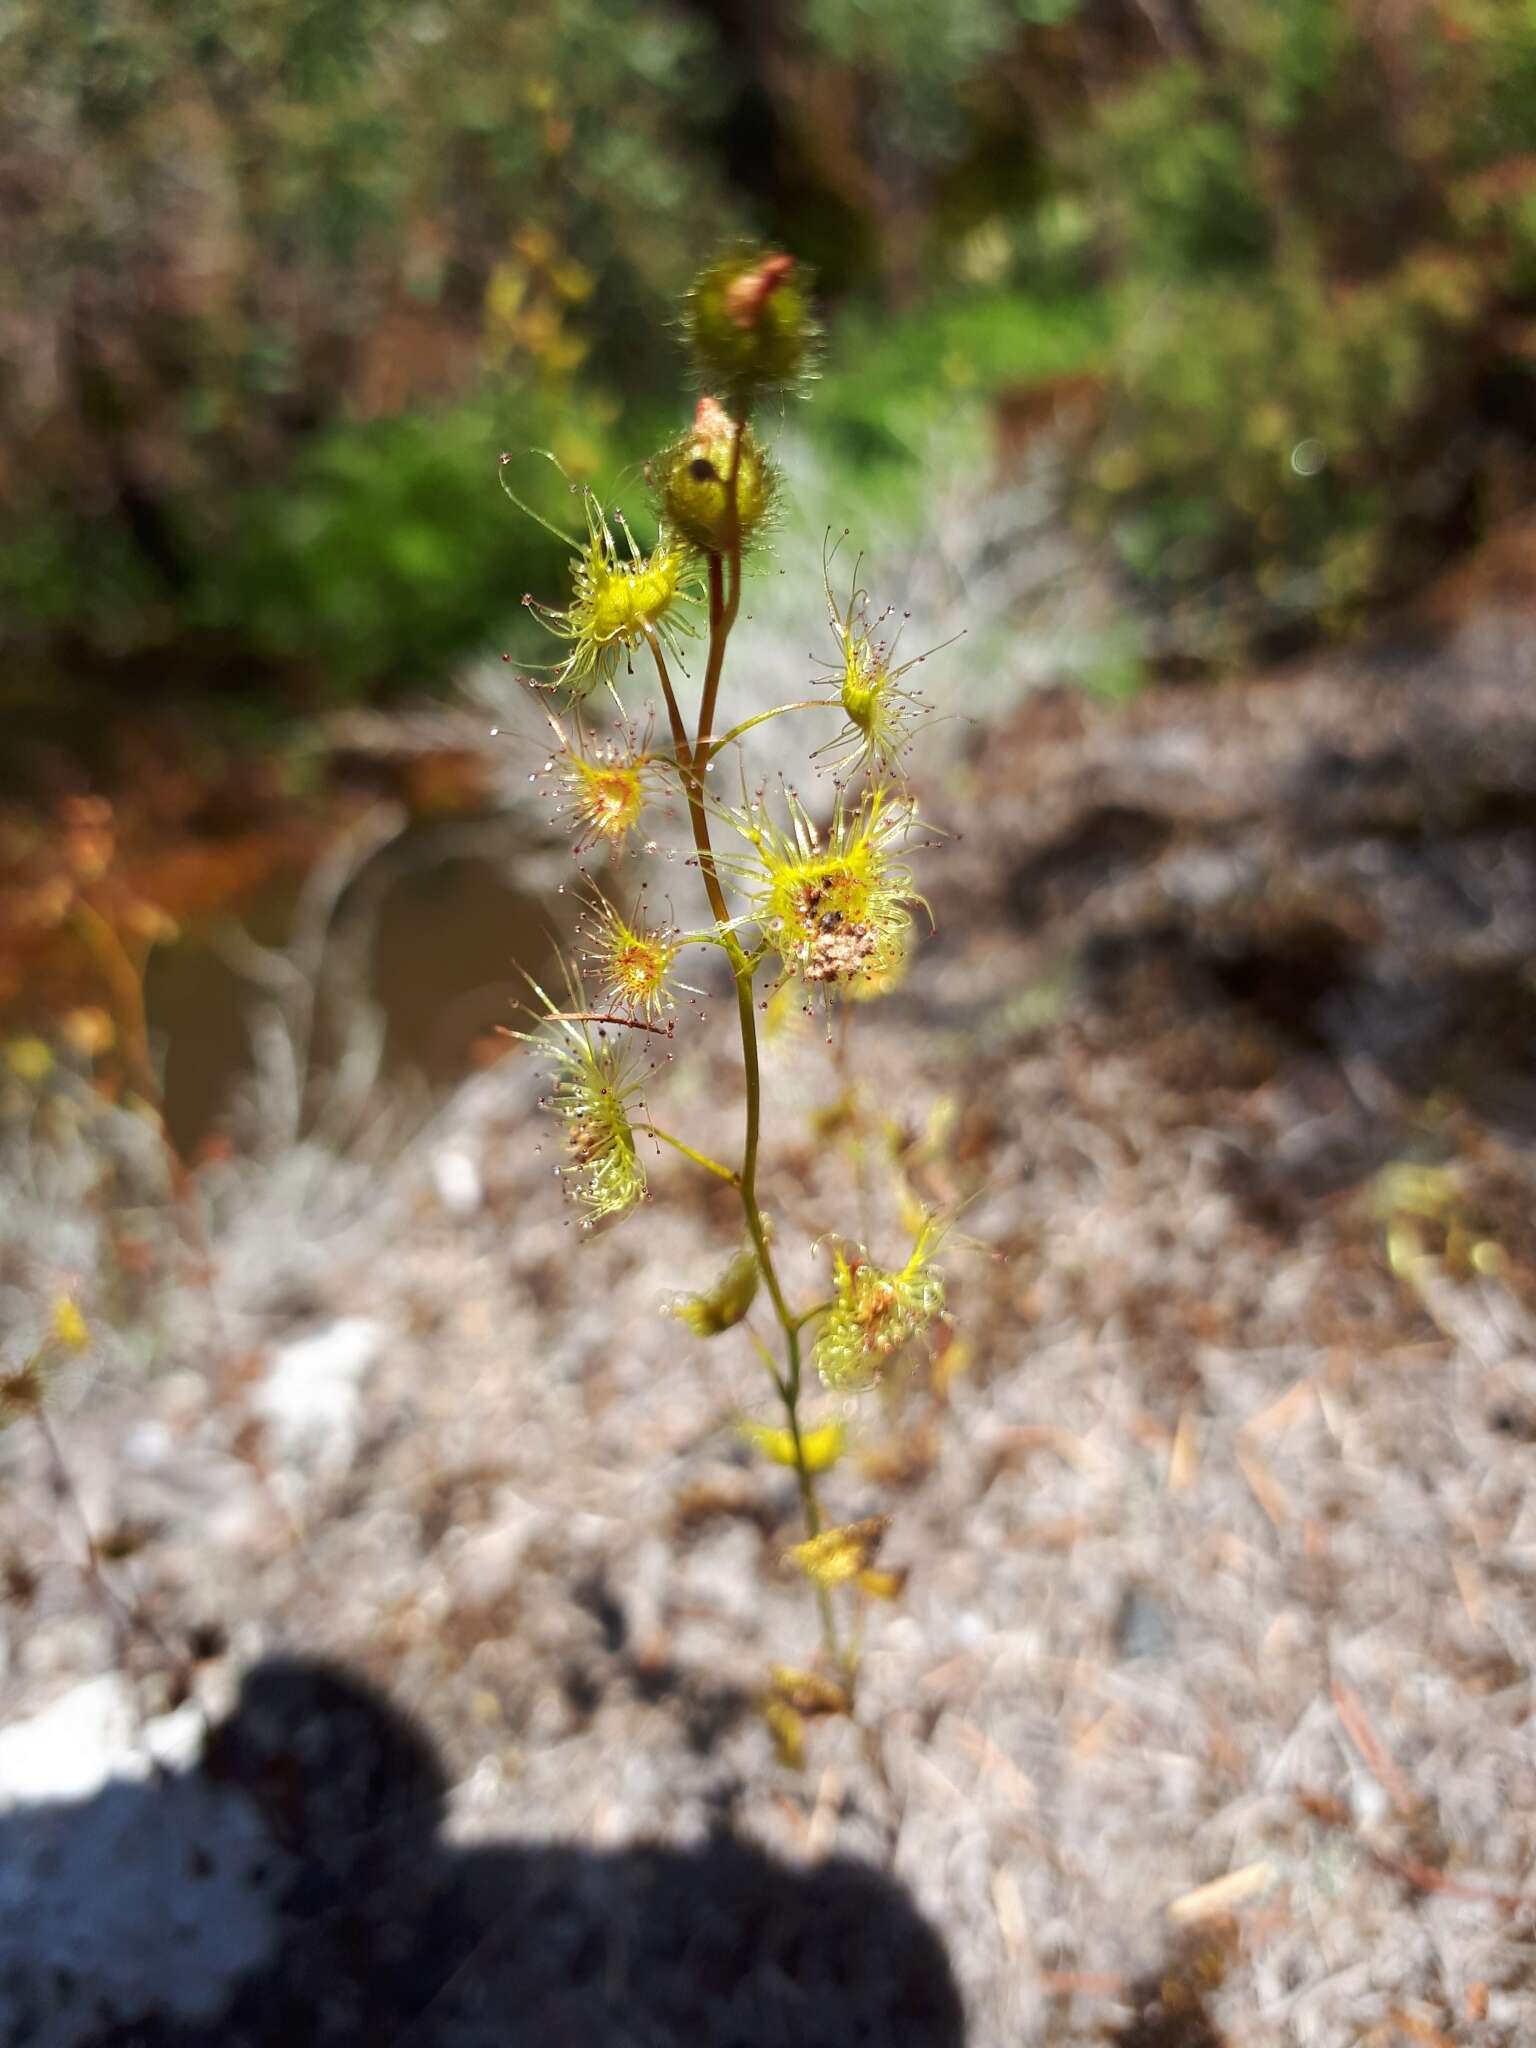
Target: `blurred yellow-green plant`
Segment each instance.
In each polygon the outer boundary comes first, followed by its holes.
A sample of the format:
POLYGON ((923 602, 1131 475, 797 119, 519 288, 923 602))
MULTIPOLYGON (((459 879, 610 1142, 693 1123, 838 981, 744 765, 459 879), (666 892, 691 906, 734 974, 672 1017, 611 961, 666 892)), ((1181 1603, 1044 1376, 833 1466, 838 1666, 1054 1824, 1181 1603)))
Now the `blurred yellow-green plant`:
POLYGON ((617 698, 617 731, 604 741, 562 742, 549 770, 579 851, 601 844, 612 859, 640 827, 653 794, 673 793, 686 813, 705 919, 691 931, 649 920, 642 893, 627 914, 593 885, 583 952, 559 1004, 541 990, 529 1040, 553 1065, 547 1107, 563 1124, 566 1187, 590 1227, 636 1208, 651 1194, 642 1153, 667 1146, 738 1195, 744 1239, 711 1288, 676 1299, 673 1313, 701 1341, 740 1336, 755 1349, 775 1392, 783 1423, 743 1422, 743 1436, 767 1461, 794 1471, 806 1533, 785 1556, 808 1580, 820 1612, 822 1671, 774 1679, 768 1719, 783 1755, 799 1754, 804 1715, 851 1708, 857 1664, 838 1600, 893 1597, 901 1575, 872 1569, 883 1521, 835 1522, 821 1495, 847 1444, 841 1417, 812 1421, 804 1405, 812 1375, 839 1396, 866 1388, 940 1321, 946 1290, 931 1260, 941 1233, 936 1218, 918 1214, 910 1256, 887 1270, 850 1239, 834 1243, 827 1298, 793 1303, 780 1276, 773 1226, 758 1193, 765 1105, 758 1016, 778 990, 821 1012, 884 993, 915 942, 918 897, 908 863, 919 821, 902 772, 915 704, 868 620, 855 566, 853 597, 830 605, 839 688, 733 722, 727 655, 777 474, 751 417, 760 400, 802 376, 815 337, 807 281, 787 253, 738 250, 705 271, 686 304, 697 369, 707 387, 693 422, 650 466, 663 524, 655 552, 614 546, 606 512, 588 493, 588 542, 572 541, 570 604, 540 608, 569 651, 532 690, 584 697, 587 718, 617 698), (674 963, 690 948, 717 956, 729 977, 740 1034, 743 1120, 740 1146, 727 1161, 708 1156, 656 1121, 636 1048, 675 1034, 674 963), (732 804, 713 770, 765 719, 833 715, 833 796, 823 819, 802 795, 747 790, 732 804), (674 653, 693 606, 706 642, 696 715, 685 713, 674 653), (638 742, 623 696, 648 684, 664 708, 670 747, 638 742), (609 777, 614 829, 604 828, 598 782, 609 777), (771 1343, 752 1319, 765 1306, 775 1330, 771 1343), (889 690, 881 722, 872 707, 889 690))

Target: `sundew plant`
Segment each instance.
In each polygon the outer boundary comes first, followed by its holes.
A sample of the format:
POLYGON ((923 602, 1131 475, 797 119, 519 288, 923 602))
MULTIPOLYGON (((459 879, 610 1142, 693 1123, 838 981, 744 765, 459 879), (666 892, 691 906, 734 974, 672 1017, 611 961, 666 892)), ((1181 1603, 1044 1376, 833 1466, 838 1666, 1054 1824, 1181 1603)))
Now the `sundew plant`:
POLYGON ((755 1347, 782 1407, 782 1425, 747 1429, 755 1448, 796 1475, 806 1536, 788 1555, 814 1588, 822 1638, 818 1669, 776 1668, 768 1717, 786 1754, 799 1750, 801 1715, 851 1710, 856 1665, 843 1601, 894 1593, 899 1579, 874 1565, 884 1520, 829 1524, 819 1488, 844 1447, 841 1424, 808 1425, 801 1402, 812 1374, 839 1394, 865 1390, 943 1317, 946 1290, 933 1260, 943 1221, 927 1213, 911 1215, 912 1236, 888 1265, 854 1242, 832 1240, 823 1297, 804 1305, 790 1300, 776 1266, 774 1229, 757 1193, 764 1109, 759 1014, 776 994, 827 1017, 842 1003, 878 998, 903 974, 924 906, 909 863, 923 833, 904 771, 909 745, 925 714, 885 621, 833 546, 822 560, 832 645, 814 695, 732 723, 727 658, 746 575, 760 562, 780 486, 753 413, 804 384, 816 336, 806 282, 789 255, 745 249, 704 270, 686 302, 684 328, 703 391, 691 424, 648 465, 658 525, 650 548, 588 489, 564 606, 527 602, 563 649, 535 689, 543 695, 556 742, 544 772, 579 855, 606 855, 605 887, 590 880, 580 949, 555 995, 538 988, 536 1022, 523 1036, 550 1062, 554 1082, 545 1104, 563 1125, 565 1187, 590 1227, 624 1215, 648 1198, 646 1159, 665 1145, 736 1190, 742 1208, 742 1246, 710 1289, 675 1303, 675 1313, 701 1341, 736 1331, 755 1347), (743 1106, 740 1153, 729 1162, 706 1156, 654 1120, 645 1083, 647 1045, 673 1035, 686 958, 702 949, 725 957, 739 1021, 743 1106), (686 810, 704 916, 692 929, 655 917, 625 855, 655 856, 646 814, 671 794, 686 810), (745 773, 711 773, 755 725, 791 713, 815 724, 804 795, 784 784, 749 789, 745 773), (755 1306, 769 1308, 777 1332, 771 1346, 747 1321, 755 1306))

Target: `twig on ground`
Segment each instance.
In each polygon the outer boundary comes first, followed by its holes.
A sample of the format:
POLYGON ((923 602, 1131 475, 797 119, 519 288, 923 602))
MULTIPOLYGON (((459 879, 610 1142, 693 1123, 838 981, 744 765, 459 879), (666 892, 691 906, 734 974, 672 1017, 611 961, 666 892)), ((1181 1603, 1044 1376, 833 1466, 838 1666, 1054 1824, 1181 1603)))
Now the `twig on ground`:
POLYGON ((1399 1817, 1409 1818, 1421 1811, 1425 1802, 1393 1758, 1376 1729, 1360 1696, 1341 1678, 1333 1677, 1330 1687, 1330 1695, 1345 1733, 1367 1767, 1386 1793, 1399 1817))

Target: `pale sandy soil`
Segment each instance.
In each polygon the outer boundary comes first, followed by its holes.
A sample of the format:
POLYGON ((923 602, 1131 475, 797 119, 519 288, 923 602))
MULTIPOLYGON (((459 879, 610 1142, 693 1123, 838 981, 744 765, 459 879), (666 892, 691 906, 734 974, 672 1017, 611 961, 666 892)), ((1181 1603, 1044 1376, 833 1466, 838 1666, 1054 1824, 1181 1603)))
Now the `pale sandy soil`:
MULTIPOLYGON (((940 926, 903 992, 864 1014, 840 1057, 813 1025, 774 1043, 765 1194, 797 1299, 826 1272, 806 1247, 835 1229, 899 1256, 874 1112, 888 1116, 918 1192, 966 1208, 949 1250, 952 1309, 970 1361, 939 1394, 925 1364, 847 1408, 853 1450, 827 1484, 838 1515, 891 1514, 885 1559, 910 1573, 899 1601, 867 1607, 857 1723, 817 1723, 800 1774, 777 1763, 757 1706, 768 1665, 814 1655, 810 1603, 781 1555, 797 1531, 792 1487, 741 1447, 736 1421, 770 1414, 748 1345, 696 1343, 662 1312, 669 1292, 702 1284, 735 1241, 731 1199, 669 1154, 642 1213, 584 1239, 560 1208, 527 1067, 514 1060, 467 1085, 428 1134, 376 1169, 293 1159, 217 1202, 210 1286, 95 1285, 105 1364, 62 1398, 58 1426, 85 1507, 166 1645, 201 1631, 194 1689, 216 1719, 264 1658, 320 1655, 373 1683, 422 1732, 449 1786, 442 1828, 432 1758, 341 1691, 259 1677, 211 1777, 276 1844, 252 1888, 253 1965, 234 2018, 145 2016, 142 1992, 62 1990, 41 1963, 81 1939, 66 1910, 45 1941, 0 1935, 0 2014, 12 2041, 954 2041, 945 1956, 976 2048, 1123 2038, 1148 2048, 1520 2043, 1536 2038, 1536 1733, 1531 1693, 1536 1545, 1536 1063, 1536 657, 1516 623, 1431 651, 1277 678, 1222 697, 1161 694, 1118 716, 1047 696, 973 750, 935 806, 965 836, 925 866, 940 926), (726 1827, 770 1863, 700 1846, 726 1827)), ((31 1430, 4 1440, 5 1712, 14 1725, 117 1665, 113 1627, 81 1582, 77 1536, 31 1430)), ((738 1116, 726 1005, 656 1077, 653 1106, 696 1143, 727 1150, 738 1116)), ((103 1201, 66 1219, 38 1131, 6 1287, 99 1249, 103 1201)), ((125 1653, 139 1710, 164 1717, 169 1658, 142 1635, 125 1653)), ((125 1161, 116 1230, 165 1243, 125 1161)), ((74 1878, 77 1920, 110 1895, 102 1873, 74 1878)), ((184 1898, 165 1851, 147 1895, 184 1898)))

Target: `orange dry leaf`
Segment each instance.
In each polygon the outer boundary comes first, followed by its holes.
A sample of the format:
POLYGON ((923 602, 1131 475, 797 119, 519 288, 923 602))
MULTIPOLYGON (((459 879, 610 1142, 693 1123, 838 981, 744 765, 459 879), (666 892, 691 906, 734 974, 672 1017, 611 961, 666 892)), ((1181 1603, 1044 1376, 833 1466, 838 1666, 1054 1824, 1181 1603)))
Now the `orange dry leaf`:
POLYGON ((770 1672, 772 1696, 803 1716, 847 1713, 851 1705, 850 1695, 844 1685, 821 1674, 795 1667, 775 1666, 770 1672))
POLYGON ((868 1567, 877 1551, 889 1524, 889 1517, 875 1517, 830 1529, 791 1548, 785 1556, 817 1584, 829 1588, 855 1578, 868 1567))

